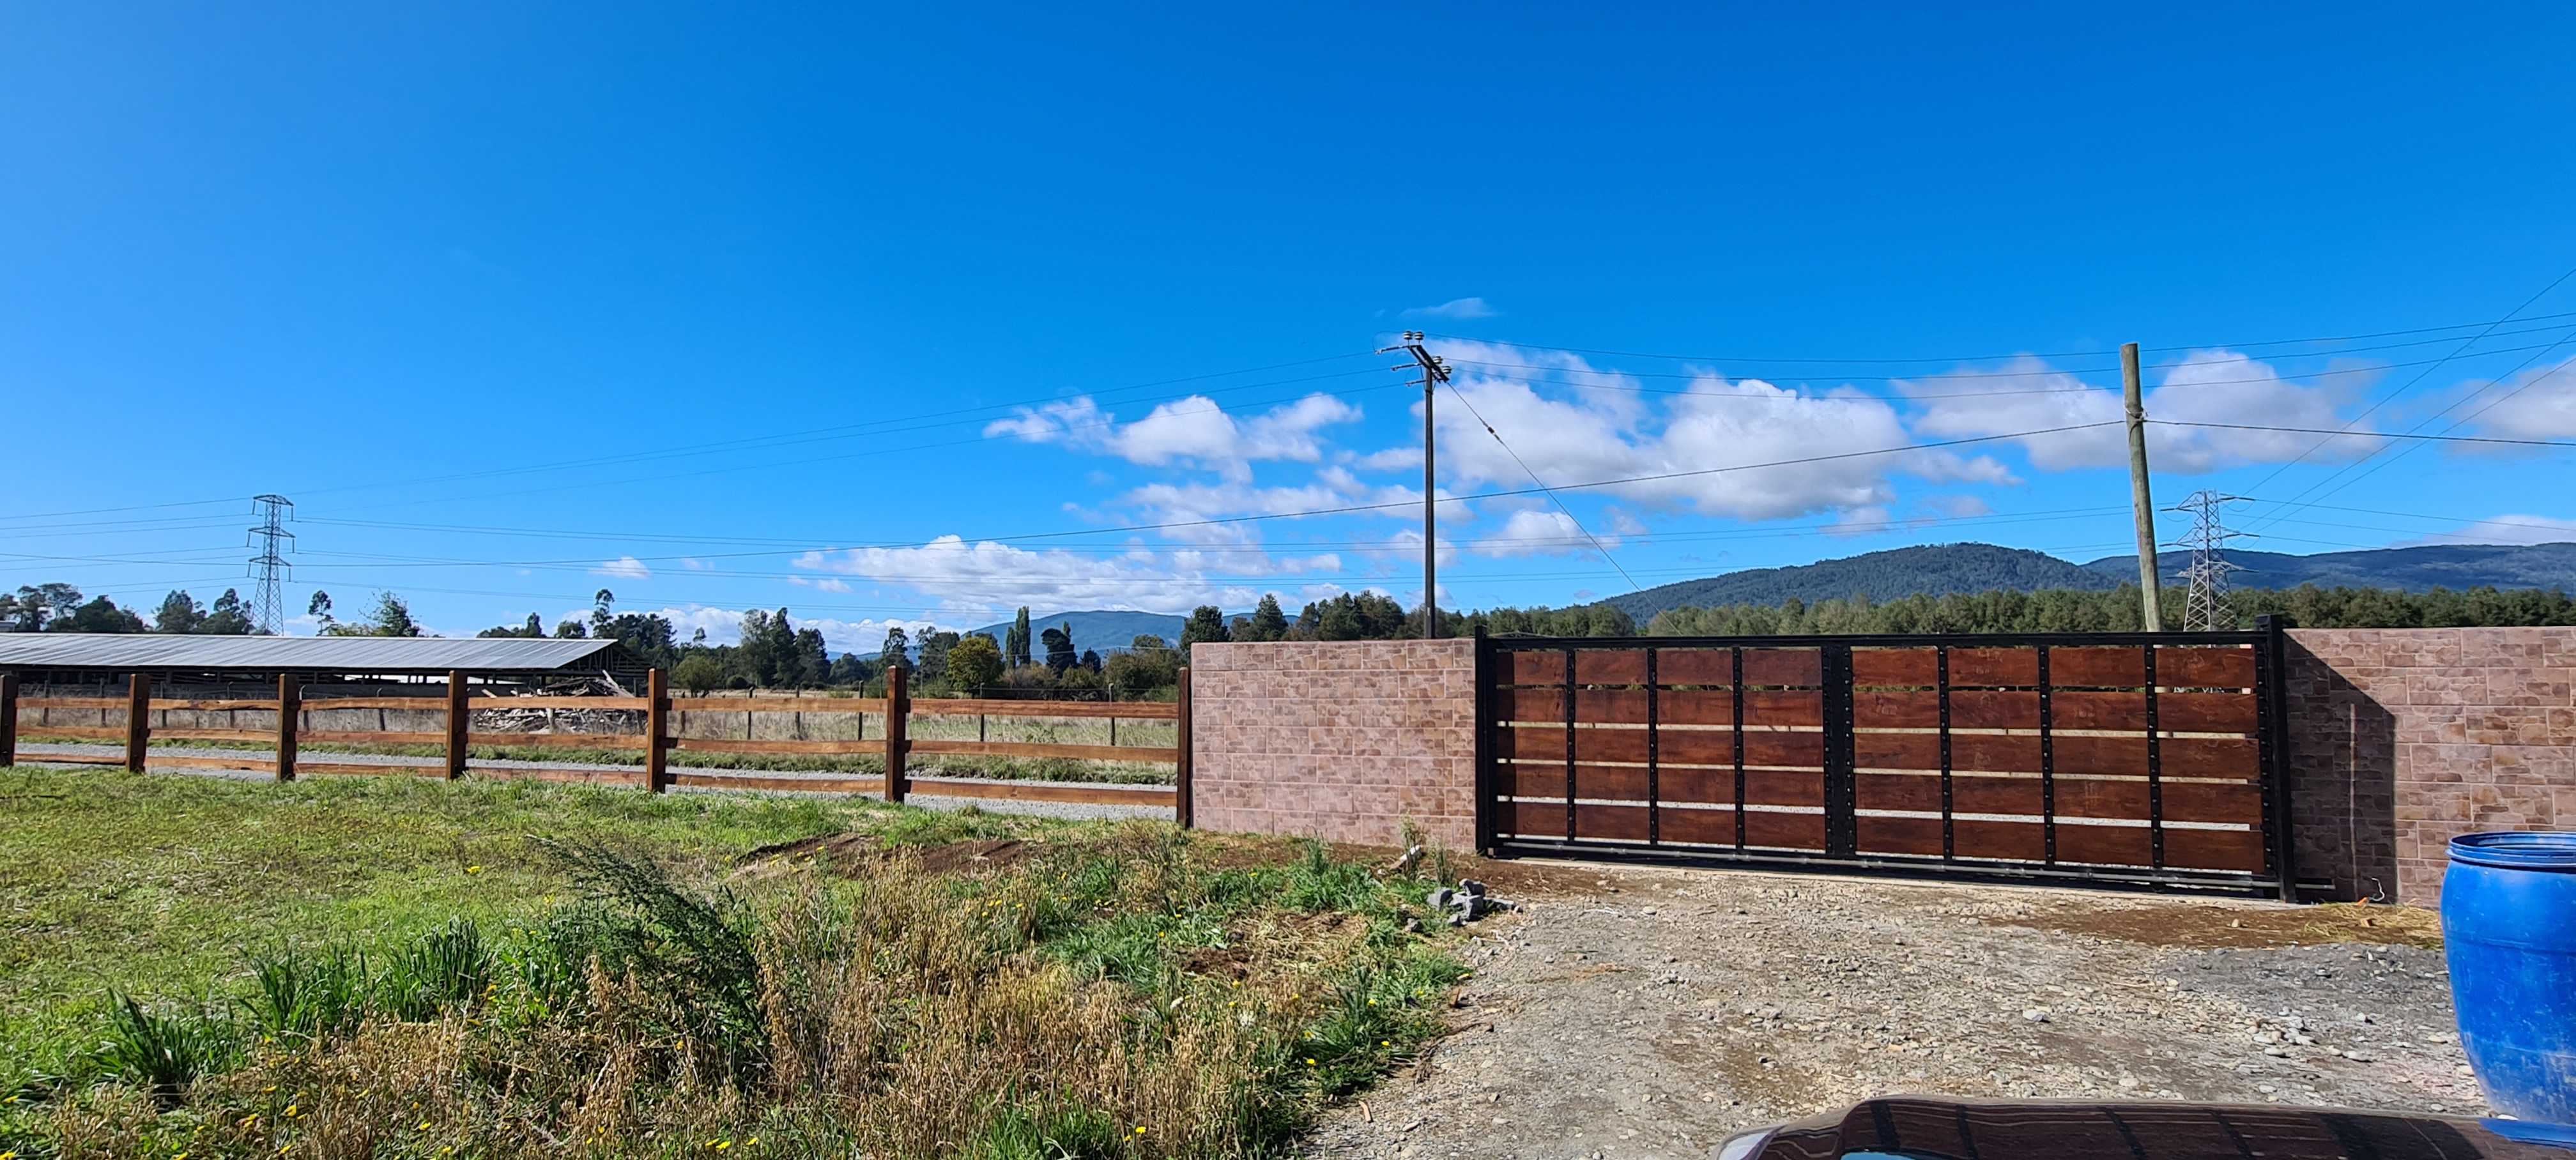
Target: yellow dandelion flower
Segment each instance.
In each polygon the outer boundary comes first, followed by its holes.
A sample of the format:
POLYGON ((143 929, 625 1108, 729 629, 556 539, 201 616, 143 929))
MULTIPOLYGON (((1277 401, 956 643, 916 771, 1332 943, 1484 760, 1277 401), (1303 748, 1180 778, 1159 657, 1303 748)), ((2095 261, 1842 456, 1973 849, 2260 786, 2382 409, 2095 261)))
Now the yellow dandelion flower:
POLYGON ((422 1131, 426 1131, 430 1129, 431 1125, 430 1121, 424 1120, 418 1125, 417 1130, 422 1131))
POLYGON ((1391 1046, 1391 1041, 1385 1040, 1381 1040, 1381 1047, 1387 1047, 1391 1046))
POLYGON ((254 1114, 246 1116, 237 1123, 237 1127, 244 1128, 248 1128, 255 1124, 258 1115, 254 1114))
POLYGON ((284 1114, 289 1117, 297 1116, 300 1105, 295 1104, 291 1104, 284 1110, 284 1114))
POLYGON ((1316 1061, 1312 1058, 1307 1058, 1303 1061, 1307 1066, 1312 1067, 1316 1065, 1316 1061))
POLYGON ((1367 1005, 1373 1006, 1377 1005, 1377 999, 1371 998, 1367 1001, 1367 1005))
POLYGON ((1134 1131, 1136 1135, 1142 1136, 1147 1134, 1147 1127, 1139 1125, 1135 1127, 1134 1131))
POLYGON ((466 869, 467 874, 478 874, 483 871, 483 867, 479 865, 469 865, 466 869))
POLYGON ((758 1145, 760 1141, 758 1136, 752 1136, 744 1141, 745 1147, 753 1147, 758 1145))

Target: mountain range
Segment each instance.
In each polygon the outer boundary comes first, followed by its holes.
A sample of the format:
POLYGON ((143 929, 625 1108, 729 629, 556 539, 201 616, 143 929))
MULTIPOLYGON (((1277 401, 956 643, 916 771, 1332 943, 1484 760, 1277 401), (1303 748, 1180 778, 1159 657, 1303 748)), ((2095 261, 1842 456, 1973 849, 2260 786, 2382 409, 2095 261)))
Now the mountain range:
MULTIPOLYGON (((1877 602, 1915 595, 1935 596, 1996 590, 2106 590, 2137 580, 2135 554, 2105 557, 2081 565, 2039 552, 1976 542, 1893 549, 1799 566, 1748 570, 1664 585, 1608 599, 1642 625, 1660 612, 1679 607, 1739 604, 1776 605, 1793 597, 1809 602, 1864 595, 1877 602)), ((2520 546, 2446 545, 2362 550, 2306 555, 2230 550, 2224 558, 2242 569, 2231 578, 2238 588, 2291 588, 2303 585, 2395 588, 2414 592, 2479 587, 2576 589, 2576 542, 2520 546)), ((2158 554, 2158 572, 2168 586, 2180 584, 2191 557, 2185 551, 2158 554)))
MULTIPOLYGON (((1776 605, 1793 597, 1809 602, 1865 595, 1875 601, 1997 590, 2109 590, 2136 579, 2135 555, 2110 556, 2080 564, 2035 551, 1977 542, 1899 548, 1791 567, 1752 569, 1668 584, 1608 599, 1642 626, 1659 612, 1679 607, 1736 604, 1776 605)), ((2239 588, 2291 588, 2304 585, 2395 588, 2418 593, 2435 587, 2576 589, 2576 542, 2521 546, 2445 545, 2362 550, 2302 555, 2231 549, 2225 559, 2241 568, 2232 579, 2239 588)), ((1077 648, 1109 652, 1146 633, 1177 642, 1186 617, 1137 611, 1091 610, 1032 616, 1032 631, 1069 624, 1077 648)), ((2158 556, 2159 573, 2168 585, 2180 585, 2190 554, 2169 551, 2158 556)), ((974 631, 1004 640, 1010 625, 1004 621, 974 631)))

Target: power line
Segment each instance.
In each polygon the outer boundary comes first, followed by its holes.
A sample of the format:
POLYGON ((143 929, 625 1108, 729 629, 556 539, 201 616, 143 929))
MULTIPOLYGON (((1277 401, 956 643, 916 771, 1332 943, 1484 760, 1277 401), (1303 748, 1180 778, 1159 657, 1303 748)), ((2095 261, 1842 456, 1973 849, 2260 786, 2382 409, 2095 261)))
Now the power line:
MULTIPOLYGON (((1716 363, 1832 365, 1883 365, 1923 363, 1994 361, 2024 356, 2044 358, 2108 357, 2118 354, 2117 348, 2110 349, 2044 353, 2021 351, 2004 354, 1862 358, 1766 357, 1730 355, 1674 354, 1551 345, 1504 339, 1490 339, 1433 332, 1429 337, 1446 340, 1580 354, 1716 363)), ((2490 321, 2335 336, 2189 344, 2145 348, 2157 351, 2246 347, 2352 341, 2500 325, 2512 319, 2512 314, 2490 321)), ((2576 312, 2534 316, 2523 321, 2576 317, 2576 312)))
MULTIPOLYGON (((1921 382, 1934 380, 2042 378, 2118 372, 2119 367, 2085 367, 1991 372, 1940 372, 1926 375, 1824 376, 1841 382, 1921 382)), ((2300 373, 2276 373, 2260 377, 2177 384, 2169 383, 2164 386, 2208 386, 2372 374, 2417 366, 2437 366, 2461 357, 2456 353, 2442 358, 2300 373)), ((1639 372, 1610 369, 1552 367, 1539 364, 1502 363, 1460 359, 1459 366, 1540 371, 1558 374, 1670 380, 1702 380, 1716 376, 1708 373, 1672 372, 1639 372)), ((2098 388, 2080 387, 1893 396, 1895 401, 1925 398, 1996 397, 2025 394, 2077 393, 2098 388)), ((2564 338, 2555 342, 2475 352, 2476 357, 2550 349, 2563 343, 2564 338)), ((2206 360, 2154 364, 2143 369, 2171 369, 2210 365, 2206 360)), ((1478 377, 1505 378, 1509 377, 1480 373, 1478 377)), ((1550 384, 1547 380, 1512 379, 1550 384)), ((1675 393, 1709 394, 1705 392, 1684 391, 1675 393)), ((1596 385, 1568 382, 1568 386, 1596 385)), ((1761 378, 1754 374, 1738 378, 1761 378)))
MULTIPOLYGON (((2289 433, 2321 434, 2330 437, 2342 437, 2554 447, 2576 447, 2576 442, 2567 441, 2443 435, 2402 432, 2359 431, 2303 427, 2149 419, 2150 423, 2164 426, 2244 430, 2289 433)), ((2275 502, 2295 503, 2295 500, 2275 502)))
MULTIPOLYGON (((2348 431, 2395 398, 2413 387, 2445 362, 2464 353, 2496 328, 2548 294, 2576 274, 2576 265, 2572 267, 2515 307, 2464 341, 2450 356, 2437 360, 2396 388, 2382 395, 2360 414, 2343 424, 2342 430, 2348 431)), ((2253 487, 2258 491, 2326 445, 2327 440, 2322 439, 2291 460, 2277 467, 2253 487)))
POLYGON ((1553 490, 1549 488, 1463 394, 1451 384, 1450 391, 1535 484, 1545 491, 1548 497, 1600 555, 1616 569, 1633 590, 1643 588, 1588 529, 1553 490))

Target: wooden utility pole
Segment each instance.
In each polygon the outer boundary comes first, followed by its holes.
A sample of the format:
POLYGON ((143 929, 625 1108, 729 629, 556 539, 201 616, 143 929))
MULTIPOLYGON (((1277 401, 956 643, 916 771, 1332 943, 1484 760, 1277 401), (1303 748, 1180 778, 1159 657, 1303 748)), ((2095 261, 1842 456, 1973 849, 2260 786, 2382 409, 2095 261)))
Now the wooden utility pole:
POLYGON ((1436 519, 1434 398, 1437 388, 1450 380, 1451 372, 1444 359, 1429 353, 1422 344, 1424 333, 1407 331, 1400 345, 1380 349, 1377 353, 1406 352, 1416 361, 1413 368, 1400 365, 1391 369, 1419 369, 1423 377, 1417 382, 1423 387, 1424 521, 1424 617, 1422 635, 1426 640, 1441 636, 1436 594, 1436 519))
POLYGON ((909 700, 907 668, 897 662, 886 669, 887 693, 885 703, 886 726, 885 735, 885 768, 884 801, 898 804, 904 801, 908 787, 906 760, 909 748, 908 735, 909 700))
POLYGON ((2120 349, 2141 592, 2142 623, 2146 632, 2162 631, 2160 603, 2160 571, 2157 558, 2158 544, 2154 528, 2154 513, 2147 456, 2138 344, 2129 342, 2120 349))
POLYGON ((18 704, 18 680, 14 673, 0 672, 0 768, 15 764, 18 704))

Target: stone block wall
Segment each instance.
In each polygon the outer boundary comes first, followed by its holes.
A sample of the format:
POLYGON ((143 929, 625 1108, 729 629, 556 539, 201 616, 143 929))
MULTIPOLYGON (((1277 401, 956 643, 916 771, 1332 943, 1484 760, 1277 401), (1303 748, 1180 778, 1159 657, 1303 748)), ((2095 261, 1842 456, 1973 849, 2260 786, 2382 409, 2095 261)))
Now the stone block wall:
POLYGON ((2576 829, 2576 628, 2469 628, 2413 630, 2291 630, 2287 660, 2288 745, 2294 862, 2299 879, 2332 883, 2324 897, 2377 899, 2429 906, 2437 904, 2449 838, 2485 829, 2576 829))
POLYGON ((1407 820, 1421 825, 1432 839, 1463 852, 1476 845, 1474 641, 1473 640, 1197 644, 1190 652, 1195 825, 1208 830, 1313 836, 1333 841, 1393 844, 1407 820))

